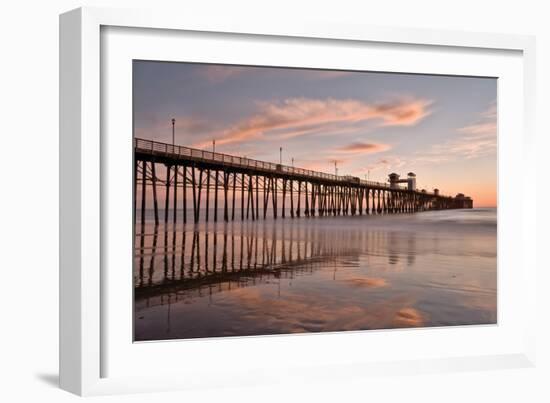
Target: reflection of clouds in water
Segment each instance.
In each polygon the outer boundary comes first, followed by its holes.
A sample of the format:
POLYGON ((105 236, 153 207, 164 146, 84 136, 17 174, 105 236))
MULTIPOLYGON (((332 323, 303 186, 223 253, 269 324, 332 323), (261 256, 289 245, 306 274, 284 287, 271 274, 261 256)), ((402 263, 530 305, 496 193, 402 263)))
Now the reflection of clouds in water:
POLYGON ((286 333, 332 331, 359 330, 387 328, 405 326, 405 319, 409 320, 411 326, 421 326, 422 315, 415 309, 402 307, 414 304, 412 300, 401 298, 396 298, 372 304, 361 304, 352 300, 344 304, 336 298, 328 295, 323 302, 313 300, 306 295, 283 295, 283 298, 270 298, 269 294, 263 293, 257 289, 249 288, 242 288, 232 292, 232 298, 236 298, 244 314, 241 318, 246 321, 261 321, 259 325, 268 331, 276 329, 276 333, 286 333), (404 318, 399 322, 394 318, 404 318))
POLYGON ((413 308, 403 308, 396 313, 394 317, 394 325, 397 327, 413 327, 422 326, 424 323, 424 318, 422 314, 417 310, 413 308))
MULTIPOLYGON (((204 225, 175 229, 168 234, 148 231, 143 241, 144 255, 137 253, 134 268, 136 291, 136 336, 138 340, 352 330, 467 324, 494 323, 496 319, 496 232, 487 226, 471 228, 465 224, 454 228, 446 223, 436 224, 416 216, 293 220, 204 225), (165 333, 167 317, 170 317, 170 335, 165 333)), ((140 247, 143 240, 138 237, 135 244, 140 247)))
POLYGON ((387 281, 385 279, 381 278, 364 277, 362 278, 354 278, 346 281, 349 283, 354 286, 359 287, 373 288, 384 287, 388 285, 387 281))

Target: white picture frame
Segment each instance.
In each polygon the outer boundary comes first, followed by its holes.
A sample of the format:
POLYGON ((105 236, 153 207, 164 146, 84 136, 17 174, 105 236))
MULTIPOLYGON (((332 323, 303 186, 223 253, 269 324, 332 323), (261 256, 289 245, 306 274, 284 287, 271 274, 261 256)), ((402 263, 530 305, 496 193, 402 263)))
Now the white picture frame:
MULTIPOLYGON (((533 127, 535 78, 534 69, 534 38, 528 36, 371 27, 328 23, 306 23, 298 25, 280 21, 217 21, 150 11, 82 8, 60 15, 60 381, 62 388, 80 395, 108 394, 278 382, 292 382, 296 379, 334 379, 384 373, 391 374, 534 366, 534 318, 536 265, 534 259, 535 210, 528 207, 536 197, 534 191, 512 193, 505 177, 521 188, 536 189, 533 178, 535 149, 533 127), (353 332, 324 335, 271 336, 223 339, 209 341, 146 343, 136 350, 128 338, 127 304, 115 310, 112 295, 117 279, 110 275, 111 243, 125 242, 125 238, 116 236, 115 215, 105 213, 111 209, 114 178, 112 153, 126 148, 127 134, 112 136, 114 127, 126 134, 129 124, 124 113, 114 121, 109 107, 127 112, 128 87, 125 80, 106 80, 102 75, 118 79, 127 72, 126 61, 135 56, 129 42, 143 29, 140 47, 151 51, 145 58, 181 59, 170 46, 180 40, 178 34, 192 33, 194 40, 214 33, 217 42, 241 38, 259 43, 269 41, 293 54, 288 46, 289 41, 307 47, 315 41, 336 51, 347 44, 360 53, 363 45, 394 46, 397 56, 408 47, 423 54, 432 66, 429 71, 411 62, 401 70, 451 74, 460 68, 474 75, 495 70, 497 64, 510 65, 510 70, 502 67, 505 95, 514 93, 518 99, 503 104, 504 111, 513 112, 520 104, 522 112, 505 114, 499 122, 499 253, 509 253, 509 259, 499 261, 499 325, 492 327, 353 332), (391 356, 380 346, 380 357, 370 350, 371 358, 336 350, 337 346, 363 343, 368 337, 369 344, 417 345, 415 353, 397 347, 391 356), (476 57, 510 55, 510 62, 487 58, 485 66, 445 68, 445 62, 438 63, 437 52, 442 52, 459 61, 464 51, 476 57), (214 350, 221 362, 232 362, 230 377, 223 365, 211 372, 199 363, 201 354, 214 350), (185 364, 167 359, 167 354, 185 354, 185 364), (156 376, 145 369, 154 363, 165 368, 156 376), (522 270, 501 272, 501 266, 513 263, 522 270), (132 361, 139 357, 145 368, 133 370, 132 361), (259 372, 258 355, 262 351, 264 364, 259 372), (454 340, 463 340, 462 348, 451 347, 454 340), (523 302, 512 309, 514 295, 523 302), (111 66, 105 58, 122 59, 111 66), (238 363, 231 351, 241 351, 238 363), (513 251, 506 247, 513 242, 518 244, 513 251), (151 48, 162 42, 153 56, 151 48), (283 351, 291 351, 294 356, 284 356, 283 351), (109 39, 103 34, 114 33, 109 39), (185 371, 192 367, 192 375, 185 371)), ((203 55, 190 41, 188 49, 196 49, 195 59, 223 62, 230 56, 203 55)), ((267 53, 256 52, 246 58, 246 62, 270 63, 267 53)), ((310 62, 316 67, 329 67, 324 60, 310 62)), ((243 52, 234 47, 238 60, 244 60, 243 52)), ((295 65, 306 67, 307 59, 300 59, 295 65)), ((383 60, 372 69, 385 69, 383 60)), ((125 163, 120 163, 121 173, 126 172, 125 163)))

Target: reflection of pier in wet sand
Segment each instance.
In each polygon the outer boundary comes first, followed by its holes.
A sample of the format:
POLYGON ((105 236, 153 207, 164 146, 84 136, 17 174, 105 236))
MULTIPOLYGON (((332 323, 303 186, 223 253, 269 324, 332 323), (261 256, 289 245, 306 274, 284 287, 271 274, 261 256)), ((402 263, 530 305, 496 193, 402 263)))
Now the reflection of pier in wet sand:
MULTIPOLYGON (((319 231, 308 226, 292 225, 278 227, 262 224, 247 223, 241 226, 226 225, 187 229, 158 230, 159 226, 151 226, 151 232, 137 234, 136 256, 137 270, 135 278, 136 301, 160 296, 159 304, 168 294, 177 297, 178 292, 192 290, 213 293, 237 287, 252 285, 274 278, 287 279, 310 273, 316 268, 316 263, 322 262, 324 266, 333 261, 336 269, 336 261, 344 256, 351 260, 358 260, 363 248, 374 251, 385 250, 392 242, 393 232, 379 231, 364 232, 347 230, 319 231)), ((414 238, 410 236, 410 251, 406 258, 409 264, 414 263, 414 238)), ((399 263, 399 254, 391 252, 391 247, 388 256, 388 264, 399 263)))
POLYGON ((232 223, 209 223, 157 226, 152 218, 135 237, 134 280, 136 340, 148 340, 385 328, 490 323, 496 320, 496 272, 494 211, 485 219, 483 211, 463 210, 459 212, 437 212, 407 217, 394 215, 360 219, 348 217, 331 219, 239 221, 232 223))

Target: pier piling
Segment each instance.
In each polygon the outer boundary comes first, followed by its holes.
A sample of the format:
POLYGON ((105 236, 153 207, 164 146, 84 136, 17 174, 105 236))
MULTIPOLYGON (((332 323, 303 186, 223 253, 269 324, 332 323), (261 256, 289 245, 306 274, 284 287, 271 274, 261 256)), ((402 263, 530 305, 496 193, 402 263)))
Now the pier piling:
POLYGON ((211 190, 213 186, 213 221, 218 222, 220 197, 223 198, 223 221, 235 221, 237 197, 240 197, 240 221, 260 219, 260 198, 263 197, 263 218, 267 219, 269 207, 273 218, 286 219, 288 210, 291 218, 339 216, 353 216, 410 213, 441 209, 472 208, 473 200, 461 193, 454 197, 441 195, 437 189, 429 193, 425 190, 420 191, 411 186, 399 187, 397 183, 414 180, 415 175, 410 172, 407 180, 399 180, 399 175, 391 174, 389 183, 363 181, 358 178, 334 175, 216 153, 212 153, 135 138, 134 191, 134 223, 137 218, 136 211, 138 186, 141 185, 141 196, 140 221, 145 223, 149 182, 152 193, 155 226, 159 224, 158 185, 164 182, 157 176, 157 163, 166 168, 164 222, 167 229, 171 200, 173 206, 172 219, 175 228, 178 221, 178 192, 182 189, 183 224, 187 224, 187 190, 191 191, 193 206, 193 223, 199 223, 203 186, 206 200, 204 221, 208 222, 212 218, 210 210, 211 190), (174 192, 171 199, 170 194, 172 186, 174 192))

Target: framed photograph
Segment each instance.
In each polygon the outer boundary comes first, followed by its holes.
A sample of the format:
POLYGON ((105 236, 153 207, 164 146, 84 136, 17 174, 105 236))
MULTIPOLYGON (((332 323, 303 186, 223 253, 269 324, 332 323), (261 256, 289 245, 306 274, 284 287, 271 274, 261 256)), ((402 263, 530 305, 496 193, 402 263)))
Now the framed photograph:
POLYGON ((60 183, 60 380, 62 388, 83 395, 242 385, 359 376, 530 366, 534 360, 533 327, 535 267, 533 256, 534 211, 528 208, 535 195, 517 190, 529 186, 534 142, 531 130, 534 81, 534 39, 526 36, 379 28, 309 23, 298 25, 270 21, 217 22, 151 12, 95 9, 72 10, 60 17, 60 94, 61 98, 60 183))

